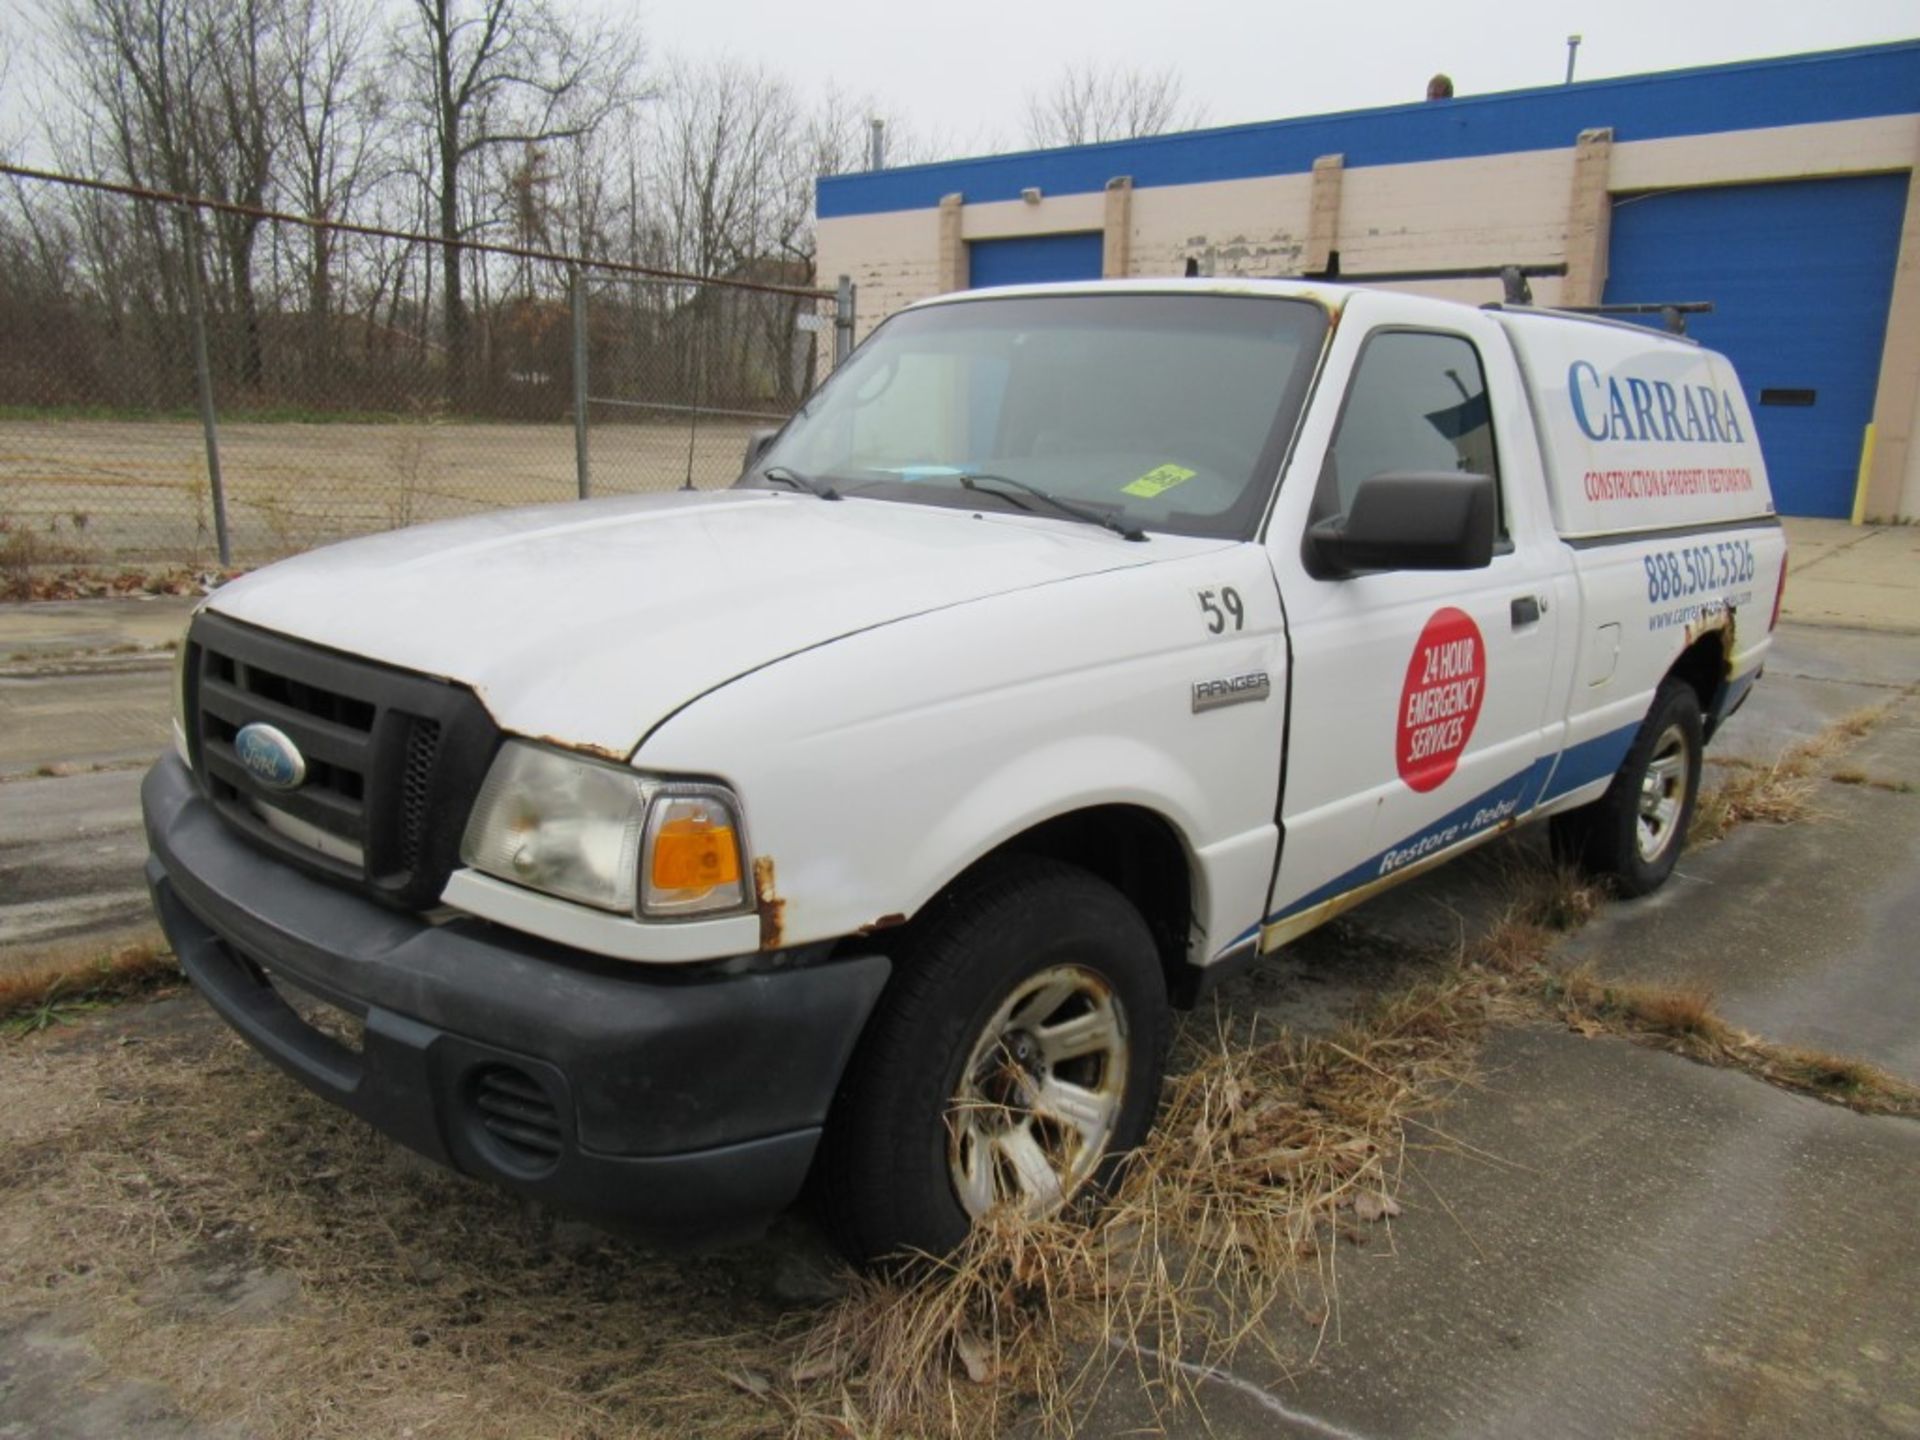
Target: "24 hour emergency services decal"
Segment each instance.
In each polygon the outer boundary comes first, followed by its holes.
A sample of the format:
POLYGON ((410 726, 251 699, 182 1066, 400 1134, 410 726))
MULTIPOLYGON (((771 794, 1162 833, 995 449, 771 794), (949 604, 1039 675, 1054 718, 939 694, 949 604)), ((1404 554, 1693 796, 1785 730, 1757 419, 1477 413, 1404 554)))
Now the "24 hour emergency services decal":
POLYGON ((1435 612, 1422 630, 1408 663, 1399 712, 1396 754, 1399 775, 1410 788, 1422 794, 1436 789, 1452 776, 1467 745, 1483 703, 1486 678, 1484 639, 1470 614, 1448 606, 1435 612))

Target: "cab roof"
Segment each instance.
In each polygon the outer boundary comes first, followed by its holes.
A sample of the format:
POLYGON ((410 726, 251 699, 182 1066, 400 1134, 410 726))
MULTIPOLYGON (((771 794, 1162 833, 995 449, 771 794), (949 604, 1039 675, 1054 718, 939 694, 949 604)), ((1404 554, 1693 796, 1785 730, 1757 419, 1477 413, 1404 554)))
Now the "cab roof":
POLYGON ((1362 287, 1305 279, 1144 277, 1136 278, 1026 284, 957 291, 917 301, 904 308, 911 309, 989 298, 1014 298, 1087 294, 1210 294, 1308 299, 1337 314, 1362 287))

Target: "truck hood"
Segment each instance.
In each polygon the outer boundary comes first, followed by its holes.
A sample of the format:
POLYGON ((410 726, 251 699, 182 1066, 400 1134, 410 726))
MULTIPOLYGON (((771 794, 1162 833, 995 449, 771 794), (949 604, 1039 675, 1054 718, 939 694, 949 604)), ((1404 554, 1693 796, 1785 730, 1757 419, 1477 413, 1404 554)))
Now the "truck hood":
POLYGON ((1110 570, 1141 566, 1222 547, 1227 542, 1159 536, 1142 545, 1100 529, 1052 520, 858 499, 836 503, 764 490, 645 496, 505 512, 382 534, 307 553, 234 582, 213 595, 209 607, 238 621, 472 687, 505 730, 611 754, 627 756, 656 724, 692 699, 747 672, 854 632, 994 595, 1110 570))

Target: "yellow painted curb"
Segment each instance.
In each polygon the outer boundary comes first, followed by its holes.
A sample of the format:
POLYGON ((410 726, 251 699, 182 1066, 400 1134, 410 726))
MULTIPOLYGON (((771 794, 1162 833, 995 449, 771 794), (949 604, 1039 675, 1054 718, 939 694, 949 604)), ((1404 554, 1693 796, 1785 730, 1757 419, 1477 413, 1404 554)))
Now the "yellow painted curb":
POLYGON ((1875 425, 1870 421, 1864 428, 1863 439, 1851 519, 1851 525, 1860 526, 1863 522, 1875 445, 1875 425))

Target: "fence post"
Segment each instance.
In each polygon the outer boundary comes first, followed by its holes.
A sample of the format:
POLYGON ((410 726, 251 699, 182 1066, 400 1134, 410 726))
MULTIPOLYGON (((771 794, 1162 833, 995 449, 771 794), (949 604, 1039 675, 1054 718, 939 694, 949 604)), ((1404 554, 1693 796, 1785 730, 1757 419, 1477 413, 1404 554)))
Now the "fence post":
POLYGON ((588 417, 588 332, 586 282, 581 266, 573 266, 570 273, 571 290, 573 401, 578 499, 587 500, 591 494, 588 417))
POLYGON ((855 314, 856 289, 849 276, 841 275, 838 279, 836 298, 834 355, 836 368, 849 354, 853 345, 855 314))
POLYGON ((219 456, 218 433, 208 351, 197 223, 191 208, 183 205, 178 212, 184 240, 192 348, 205 448, 218 559, 223 569, 231 566, 232 560, 223 482, 219 456))

